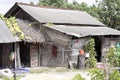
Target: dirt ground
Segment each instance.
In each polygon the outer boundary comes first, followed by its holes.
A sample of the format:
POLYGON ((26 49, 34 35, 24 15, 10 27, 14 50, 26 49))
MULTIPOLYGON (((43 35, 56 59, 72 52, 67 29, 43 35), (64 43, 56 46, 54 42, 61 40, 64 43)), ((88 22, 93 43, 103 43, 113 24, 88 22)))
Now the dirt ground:
POLYGON ((79 73, 84 79, 85 77, 85 80, 90 80, 90 76, 88 75, 88 71, 86 70, 76 70, 70 69, 62 68, 58 67, 60 68, 37 68, 31 69, 29 73, 25 74, 25 75, 23 78, 22 76, 20 80, 72 80, 72 79, 75 75, 79 73))

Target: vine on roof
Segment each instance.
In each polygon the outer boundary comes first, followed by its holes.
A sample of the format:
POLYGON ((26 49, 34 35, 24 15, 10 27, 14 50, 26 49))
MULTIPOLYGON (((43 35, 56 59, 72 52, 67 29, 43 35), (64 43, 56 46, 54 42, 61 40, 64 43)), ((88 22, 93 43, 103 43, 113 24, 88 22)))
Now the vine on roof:
POLYGON ((49 22, 47 23, 45 23, 44 26, 51 27, 54 25, 53 23, 49 22))
POLYGON ((5 22, 8 26, 8 27, 14 36, 18 36, 20 40, 21 39, 25 39, 24 38, 28 39, 32 39, 30 37, 26 36, 25 35, 22 31, 20 27, 19 25, 18 27, 18 23, 15 17, 5 18, 4 16, 0 15, 0 18, 5 21, 5 22))

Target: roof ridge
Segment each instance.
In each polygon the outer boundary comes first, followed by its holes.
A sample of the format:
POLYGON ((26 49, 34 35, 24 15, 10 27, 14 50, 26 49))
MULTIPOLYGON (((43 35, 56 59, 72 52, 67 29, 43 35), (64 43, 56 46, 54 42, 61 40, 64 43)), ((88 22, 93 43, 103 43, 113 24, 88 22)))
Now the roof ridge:
POLYGON ((30 4, 21 2, 16 2, 16 4, 24 5, 28 6, 39 7, 39 5, 30 4))
POLYGON ((79 11, 83 11, 81 10, 77 10, 66 8, 62 8, 49 6, 43 6, 31 4, 20 2, 16 2, 16 4, 20 5, 18 4, 22 5, 29 6, 42 8, 53 9, 66 10, 79 11))

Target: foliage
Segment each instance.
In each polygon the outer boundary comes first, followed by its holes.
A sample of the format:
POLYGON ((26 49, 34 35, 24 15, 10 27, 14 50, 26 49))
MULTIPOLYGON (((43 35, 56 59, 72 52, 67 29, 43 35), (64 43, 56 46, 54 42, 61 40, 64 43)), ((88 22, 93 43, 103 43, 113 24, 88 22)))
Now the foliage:
POLYGON ((58 7, 65 8, 67 5, 67 0, 39 0, 39 1, 38 5, 47 6, 58 7))
POLYGON ((113 70, 110 75, 109 80, 120 80, 120 74, 118 70, 113 70))
POLYGON ((34 5, 34 2, 32 1, 29 3, 32 5, 34 5))
POLYGON ((84 2, 82 3, 81 4, 76 1, 74 1, 71 3, 68 2, 68 0, 39 0, 38 5, 47 6, 57 7, 60 8, 66 8, 70 9, 79 10, 88 11, 89 9, 88 5, 85 3, 84 2))
MULTIPOLYGON (((106 76, 105 77, 106 74, 104 70, 100 69, 92 69, 90 72, 91 78, 92 76, 91 80, 106 80, 105 78, 106 76)), ((114 70, 110 73, 109 74, 109 79, 108 80, 120 80, 120 74, 118 70, 114 70)))
POLYGON ((21 39, 25 39, 23 38, 30 39, 32 39, 30 37, 26 36, 25 35, 22 31, 20 27, 20 25, 19 27, 17 21, 15 17, 5 18, 4 16, 0 15, 0 18, 5 21, 8 27, 13 34, 14 36, 18 36, 20 40, 21 39))
MULTIPOLYGON (((14 80, 14 78, 9 78, 5 77, 0 80, 14 80)), ((19 80, 21 78, 17 77, 16 76, 16 80, 19 80)))
POLYGON ((92 76, 91 80, 104 80, 105 76, 105 72, 103 70, 99 69, 92 69, 90 72, 91 78, 92 76))
POLYGON ((112 47, 114 48, 110 48, 109 53, 108 51, 107 58, 108 62, 111 66, 112 67, 120 67, 120 56, 116 53, 119 52, 120 52, 120 48, 118 48, 112 47))
POLYGON ((120 12, 120 0, 103 0, 96 2, 99 4, 97 5, 100 10, 97 12, 101 21, 108 26, 114 28, 119 28, 120 30, 120 27, 117 26, 120 26, 120 14, 119 16, 120 12))
MULTIPOLYGON (((93 5, 88 8, 90 9, 87 9, 87 12, 94 17, 99 20, 102 21, 100 17, 99 12, 102 10, 100 8, 94 5, 93 5)), ((86 11, 86 10, 85 9, 85 11, 86 11)))
POLYGON ((89 8, 87 4, 88 3, 82 2, 81 4, 77 3, 79 2, 73 1, 73 3, 68 3, 67 8, 70 9, 76 10, 87 11, 89 10, 89 8))
POLYGON ((9 17, 7 21, 6 19, 6 23, 10 29, 11 33, 12 31, 14 35, 18 35, 20 39, 23 39, 25 37, 23 32, 21 30, 17 23, 16 19, 14 18, 16 17, 10 17, 10 19, 9 17))
POLYGON ((96 66, 97 59, 96 61, 95 57, 96 55, 95 46, 95 42, 93 38, 90 38, 89 42, 84 46, 83 45, 83 50, 84 48, 85 52, 89 52, 90 54, 90 56, 88 60, 87 59, 87 63, 89 66, 87 67, 92 68, 96 66))
POLYGON ((86 80, 83 78, 82 77, 80 74, 76 74, 73 78, 72 80, 86 80))

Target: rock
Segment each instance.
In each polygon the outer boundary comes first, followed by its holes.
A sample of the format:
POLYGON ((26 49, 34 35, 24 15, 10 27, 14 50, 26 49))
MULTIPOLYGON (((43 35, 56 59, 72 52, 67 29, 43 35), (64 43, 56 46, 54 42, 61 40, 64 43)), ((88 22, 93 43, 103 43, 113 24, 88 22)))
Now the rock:
POLYGON ((4 69, 0 70, 0 76, 3 77, 12 78, 14 74, 13 73, 10 69, 4 69))

